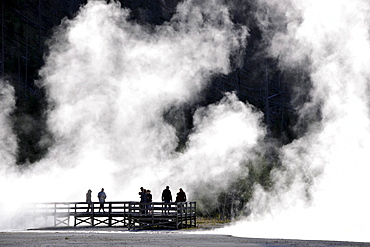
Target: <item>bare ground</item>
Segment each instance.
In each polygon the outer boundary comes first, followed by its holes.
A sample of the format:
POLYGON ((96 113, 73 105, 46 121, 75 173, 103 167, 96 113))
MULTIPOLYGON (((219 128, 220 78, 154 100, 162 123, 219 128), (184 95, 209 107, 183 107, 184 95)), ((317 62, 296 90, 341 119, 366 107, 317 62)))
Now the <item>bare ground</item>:
POLYGON ((222 247, 229 246, 267 246, 271 247, 290 246, 311 246, 315 247, 328 246, 340 246, 344 247, 355 246, 370 246, 370 243, 348 242, 326 241, 293 240, 275 239, 265 239, 243 238, 224 235, 204 234, 204 230, 176 230, 172 231, 166 230, 144 231, 128 231, 123 228, 95 227, 77 228, 67 227, 56 229, 0 232, 0 246, 5 246, 9 247, 14 246, 87 246, 93 247, 112 246, 141 246, 143 247, 154 246, 218 246, 222 247))

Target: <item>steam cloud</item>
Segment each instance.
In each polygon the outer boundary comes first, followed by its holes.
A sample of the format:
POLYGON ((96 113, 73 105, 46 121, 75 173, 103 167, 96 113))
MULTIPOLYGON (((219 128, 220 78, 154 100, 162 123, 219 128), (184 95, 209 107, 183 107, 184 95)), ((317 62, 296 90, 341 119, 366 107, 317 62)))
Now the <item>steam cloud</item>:
MULTIPOLYGON (((265 135, 260 113, 247 104, 240 102, 234 94, 227 94, 221 102, 197 110, 194 115, 194 127, 183 152, 175 152, 178 141, 173 126, 164 120, 163 114, 172 108, 179 109, 194 100, 209 81, 211 74, 230 72, 230 57, 237 57, 245 47, 248 29, 232 24, 227 7, 220 1, 207 1, 185 1, 178 6, 177 13, 170 22, 158 27, 145 27, 126 20, 129 13, 116 4, 106 4, 102 1, 89 1, 74 20, 66 21, 54 37, 39 84, 46 89, 49 99, 48 125, 55 141, 45 158, 25 171, 17 171, 15 164, 16 142, 8 121, 9 114, 14 107, 12 89, 1 83, 1 138, 1 185, 12 187, 11 191, 4 191, 7 201, 21 202, 30 201, 80 201, 89 187, 95 194, 102 186, 106 189, 109 200, 137 200, 137 188, 143 186, 153 190, 155 200, 159 200, 160 190, 168 184, 175 189, 181 186, 187 188, 190 195, 200 181, 211 182, 219 189, 225 188, 240 171, 240 164, 253 156, 253 152, 265 135)), ((256 4, 256 15, 272 56, 278 58, 283 70, 303 70, 309 74, 312 83, 311 98, 299 111, 302 122, 308 117, 315 120, 300 138, 280 149, 281 167, 272 171, 271 176, 275 185, 270 192, 255 184, 253 198, 247 206, 251 213, 247 220, 238 222, 235 226, 221 230, 222 233, 252 237, 320 239, 369 241, 369 210, 368 187, 370 135, 369 116, 369 72, 367 68, 370 59, 369 26, 370 3, 359 0, 349 2, 344 0, 312 1, 271 1, 259 0, 256 4), (314 116, 319 110, 320 118, 314 116)), ((1 211, 11 215, 10 205, 0 202, 1 211)), ((2 221, 2 228, 14 227, 9 221, 2 221)))
MULTIPOLYGON (((126 20, 130 13, 115 3, 107 4, 103 1, 89 1, 80 11, 75 19, 65 21, 51 41, 51 48, 40 76, 39 86, 44 87, 49 98, 48 125, 55 141, 45 158, 25 171, 19 172, 14 179, 8 179, 8 174, 2 175, 1 183, 11 185, 12 190, 5 192, 7 201, 18 202, 59 201, 83 201, 87 189, 92 189, 95 194, 104 186, 109 200, 138 200, 137 192, 140 186, 152 189, 155 201, 160 201, 161 190, 169 184, 175 193, 180 186, 188 192, 189 199, 198 182, 220 181, 216 187, 223 188, 237 175, 240 165, 250 151, 265 134, 260 122, 261 115, 250 106, 240 102, 234 94, 228 94, 220 103, 199 109, 195 113, 194 131, 190 135, 186 148, 181 153, 175 151, 178 143, 174 127, 162 117, 170 109, 179 109, 196 98, 209 81, 211 75, 215 73, 229 73, 231 56, 236 58, 246 45, 247 28, 235 26, 229 17, 228 9, 218 1, 209 1, 202 3, 187 1, 178 6, 178 12, 169 23, 156 27, 145 27, 126 20)), ((16 227, 7 222, 2 221, 2 227, 16 227)), ((15 166, 11 154, 7 166, 15 166)), ((9 206, 2 202, 2 207, 9 206)))
POLYGON ((15 163, 15 156, 17 147, 16 138, 12 131, 9 119, 9 117, 15 106, 14 93, 14 89, 8 84, 4 83, 4 81, 0 80, 0 124, 1 128, 0 133, 0 157, 4 164, 4 165, 0 167, 2 173, 6 172, 6 171, 11 168, 7 165, 15 163))
POLYGON ((370 56, 369 17, 370 6, 368 1, 260 1, 261 11, 257 14, 270 40, 270 51, 273 56, 279 57, 281 66, 285 69, 305 70, 309 73, 313 87, 310 93, 312 100, 304 105, 300 110, 302 120, 315 119, 304 136, 281 149, 281 157, 284 169, 275 169, 273 176, 276 185, 272 192, 267 192, 256 186, 254 198, 250 205, 253 212, 249 221, 237 225, 229 230, 244 229, 239 235, 261 237, 268 233, 270 237, 289 238, 369 241, 368 228, 370 199, 366 194, 370 185, 368 175, 370 170, 369 161, 370 136, 369 115, 369 72, 368 67, 370 56), (321 118, 313 117, 319 109, 321 118), (272 21, 266 21, 270 17, 272 21))

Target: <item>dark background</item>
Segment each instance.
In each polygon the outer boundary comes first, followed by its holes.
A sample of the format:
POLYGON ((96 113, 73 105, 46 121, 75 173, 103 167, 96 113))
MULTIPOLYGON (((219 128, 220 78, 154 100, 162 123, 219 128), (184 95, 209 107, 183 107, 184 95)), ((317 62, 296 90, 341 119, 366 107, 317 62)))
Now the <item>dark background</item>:
MULTIPOLYGON (((43 65, 43 56, 47 51, 46 41, 53 35, 53 28, 59 25, 64 18, 73 18, 77 13, 80 6, 86 3, 86 0, 2 0, 1 5, 1 35, 0 76, 15 88, 16 108, 11 118, 18 142, 17 165, 31 165, 41 159, 53 143, 53 137, 46 129, 46 115, 47 104, 45 93, 42 88, 38 88, 34 83, 39 79, 38 71, 43 65)), ((264 113, 264 120, 268 130, 267 140, 277 147, 288 143, 304 132, 304 126, 298 126, 296 110, 303 102, 307 101, 308 96, 300 92, 305 92, 310 83, 305 73, 298 70, 280 70, 277 61, 267 55, 266 50, 267 44, 254 16, 255 7, 252 0, 236 0, 230 10, 232 19, 235 23, 246 25, 249 29, 249 36, 247 40, 247 48, 243 55, 243 67, 236 68, 229 74, 215 75, 197 102, 185 108, 183 114, 185 126, 178 130, 179 142, 178 151, 185 145, 188 134, 192 128, 192 113, 200 106, 204 106, 218 101, 223 97, 225 92, 234 91, 241 101, 248 102, 264 113), (293 100, 291 95, 295 95, 293 100)), ((122 7, 131 9, 130 21, 134 21, 144 25, 160 25, 171 18, 176 11, 176 7, 180 0, 120 0, 122 7)), ((237 188, 239 182, 247 186, 256 181, 265 186, 269 185, 269 173, 273 167, 279 164, 278 157, 272 147, 263 157, 263 169, 256 171, 250 170, 250 177, 248 181, 241 180, 236 182, 231 188, 220 196, 219 201, 224 201, 229 203, 223 203, 223 209, 218 208, 218 213, 222 212, 226 215, 230 216, 235 198, 229 192, 233 190, 243 191, 245 200, 238 204, 241 208, 249 197, 250 188, 237 188)), ((168 114, 167 119, 171 122, 171 114, 168 114)))

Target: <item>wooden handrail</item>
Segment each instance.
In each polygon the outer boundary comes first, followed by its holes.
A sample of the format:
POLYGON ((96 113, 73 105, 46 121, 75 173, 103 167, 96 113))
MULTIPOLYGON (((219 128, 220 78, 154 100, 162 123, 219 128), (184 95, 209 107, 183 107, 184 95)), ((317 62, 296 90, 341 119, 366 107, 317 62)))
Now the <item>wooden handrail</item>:
POLYGON ((69 217, 74 217, 74 226, 82 224, 87 224, 94 226, 101 224, 105 224, 111 226, 121 223, 131 229, 137 229, 159 227, 168 227, 177 229, 187 227, 196 227, 196 202, 185 202, 173 203, 156 202, 144 203, 133 201, 109 201, 104 203, 105 212, 98 212, 99 202, 92 202, 89 210, 87 202, 55 202, 37 203, 29 204, 28 208, 32 207, 32 210, 25 210, 35 216, 54 217, 54 226, 61 224, 69 225, 69 217))

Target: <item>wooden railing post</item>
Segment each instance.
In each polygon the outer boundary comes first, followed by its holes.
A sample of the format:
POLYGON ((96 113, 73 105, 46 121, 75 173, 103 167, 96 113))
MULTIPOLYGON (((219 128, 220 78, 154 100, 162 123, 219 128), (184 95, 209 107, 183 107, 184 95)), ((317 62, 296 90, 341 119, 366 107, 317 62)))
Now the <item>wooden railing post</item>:
POLYGON ((178 213, 179 205, 177 202, 176 209, 176 229, 178 229, 179 223, 179 214, 178 213))
POLYGON ((131 220, 132 214, 131 202, 129 202, 128 207, 128 230, 131 230, 132 224, 131 220))
POLYGON ((77 222, 77 215, 76 217, 77 208, 76 210, 77 205, 75 202, 74 207, 74 225, 76 228, 77 222))
POLYGON ((188 225, 188 213, 187 215, 188 207, 188 202, 185 202, 185 226, 187 229, 188 225))
POLYGON ((194 206, 194 227, 196 227, 196 202, 193 202, 194 206))
POLYGON ((70 206, 68 203, 68 211, 67 209, 68 214, 68 218, 67 223, 69 227, 70 223, 70 206))
POLYGON ((91 226, 94 227, 95 226, 94 223, 94 204, 96 203, 92 202, 91 205, 91 226))
POLYGON ((191 202, 189 202, 189 213, 190 227, 194 226, 193 225, 193 206, 192 208, 193 203, 191 202))
POLYGON ((108 218, 108 226, 112 226, 112 219, 111 215, 112 211, 112 204, 110 201, 109 203, 108 218))
POLYGON ((150 204, 149 213, 151 213, 152 221, 152 229, 154 229, 154 206, 152 201, 150 204))

